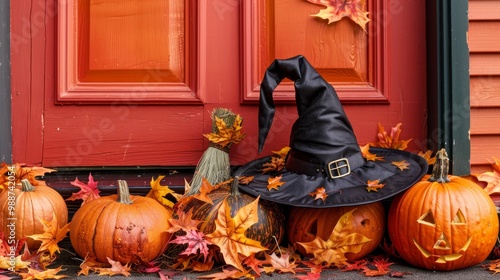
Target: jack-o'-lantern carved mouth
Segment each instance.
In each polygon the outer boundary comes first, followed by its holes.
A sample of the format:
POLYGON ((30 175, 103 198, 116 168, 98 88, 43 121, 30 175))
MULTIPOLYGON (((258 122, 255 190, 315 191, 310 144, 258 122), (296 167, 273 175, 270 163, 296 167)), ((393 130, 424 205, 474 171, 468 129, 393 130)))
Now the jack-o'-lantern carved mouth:
MULTIPOLYGON (((427 258, 431 257, 432 256, 437 258, 435 262, 438 263, 444 263, 456 260, 462 257, 463 253, 466 251, 470 244, 472 240, 472 236, 471 238, 470 236, 466 243, 463 247, 459 249, 457 253, 442 255, 433 254, 428 251, 425 249, 414 239, 413 240, 414 243, 422 254, 427 258)), ((448 249, 443 247, 444 248, 439 247, 438 249, 448 249)), ((436 244, 439 244, 439 239, 438 241, 436 244)), ((437 248, 435 244, 434 248, 437 248)))
MULTIPOLYGON (((462 257, 463 253, 468 249, 472 240, 472 237, 469 237, 464 246, 455 253, 444 255, 439 255, 431 253, 425 249, 413 238, 413 242, 422 254, 427 258, 431 257, 436 257, 436 263, 444 263, 456 260, 462 257)), ((443 250, 451 250, 450 242, 446 237, 443 232, 434 245, 432 249, 443 250)), ((424 225, 435 227, 436 224, 433 216, 431 211, 429 210, 420 217, 417 222, 424 225)), ((451 222, 451 225, 465 225, 467 222, 462 212, 458 210, 455 217, 451 222)))

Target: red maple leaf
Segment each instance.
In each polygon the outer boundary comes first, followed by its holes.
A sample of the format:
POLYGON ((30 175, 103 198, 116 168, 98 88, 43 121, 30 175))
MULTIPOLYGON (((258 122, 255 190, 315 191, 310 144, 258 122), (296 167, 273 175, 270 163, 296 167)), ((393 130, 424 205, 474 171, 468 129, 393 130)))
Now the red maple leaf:
POLYGON ((205 262, 209 252, 208 245, 213 244, 213 243, 205 239, 203 233, 196 230, 187 230, 186 235, 178 236, 177 235, 176 239, 170 241, 170 243, 183 244, 188 244, 188 247, 180 254, 185 256, 200 254, 204 255, 204 262, 205 262))
POLYGON ((80 181, 76 177, 75 181, 71 182, 71 185, 75 186, 80 188, 80 191, 76 193, 73 193, 71 197, 67 198, 66 200, 74 201, 75 200, 81 199, 83 200, 82 205, 96 198, 100 197, 99 192, 100 194, 100 190, 96 187, 98 182, 95 182, 91 174, 89 172, 88 183, 84 183, 80 181))

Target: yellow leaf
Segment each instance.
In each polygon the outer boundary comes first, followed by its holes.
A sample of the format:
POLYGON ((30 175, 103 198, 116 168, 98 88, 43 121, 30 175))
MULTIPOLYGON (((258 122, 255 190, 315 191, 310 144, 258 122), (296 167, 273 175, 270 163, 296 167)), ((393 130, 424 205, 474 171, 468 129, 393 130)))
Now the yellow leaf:
POLYGON ((131 268, 129 264, 125 265, 125 266, 120 263, 121 262, 115 261, 113 260, 108 257, 107 258, 108 261, 111 266, 110 268, 97 268, 96 266, 95 270, 99 273, 99 276, 107 275, 111 276, 116 275, 122 275, 127 276, 127 277, 131 275, 130 270, 131 272, 131 268))
POLYGON ((153 177, 152 178, 150 184, 151 188, 150 192, 146 195, 146 197, 150 197, 155 199, 160 203, 171 210, 172 210, 175 203, 164 197, 169 194, 171 194, 177 201, 182 196, 181 194, 177 194, 166 185, 164 186, 161 185, 161 180, 166 176, 162 175, 156 179, 155 181, 153 177))
POLYGON ((231 217, 231 209, 225 198, 218 210, 217 217, 215 221, 216 230, 206 236, 210 241, 219 247, 226 263, 233 266, 241 271, 246 271, 242 265, 242 260, 241 256, 247 257, 254 253, 267 250, 267 248, 263 247, 260 242, 246 237, 245 232, 249 227, 258 222, 258 210, 259 196, 254 201, 240 208, 234 217, 231 217))
POLYGON ((432 157, 432 152, 431 150, 427 150, 424 154, 422 151, 418 153, 418 155, 424 158, 427 162, 430 165, 434 164, 436 160, 436 157, 432 157))
POLYGON ((28 268, 28 272, 24 273, 19 273, 23 280, 24 279, 30 280, 35 279, 59 279, 69 277, 65 275, 55 275, 58 273, 62 270, 62 265, 57 268, 44 270, 44 271, 35 270, 35 269, 28 268))
POLYGON ((219 145, 224 147, 228 146, 234 143, 235 144, 239 143, 245 136, 241 130, 242 118, 238 115, 237 115, 232 125, 229 128, 222 118, 215 116, 215 122, 218 132, 213 132, 209 134, 204 134, 205 137, 211 142, 219 145))
POLYGON ((37 252, 48 251, 51 257, 53 257, 56 251, 60 253, 60 249, 58 246, 58 242, 65 238, 70 229, 69 227, 69 223, 62 227, 64 228, 59 228, 56 215, 53 212, 53 218, 50 222, 39 218, 40 222, 41 222, 44 228, 44 234, 34 234, 26 237, 41 241, 43 242, 37 252))
POLYGON ((317 236, 312 242, 296 242, 305 248, 307 253, 312 253, 314 256, 313 262, 317 264, 325 262, 329 265, 333 264, 339 267, 345 264, 347 260, 344 254, 349 252, 358 253, 366 243, 372 240, 359 233, 353 232, 354 219, 353 212, 357 209, 354 209, 349 212, 344 214, 339 220, 333 230, 328 240, 324 240, 317 236))
POLYGON ((283 159, 287 156, 290 149, 290 147, 286 146, 284 147, 279 151, 273 151, 271 152, 280 158, 284 158, 283 159))
POLYGON ((324 19, 328 19, 328 24, 338 21, 345 17, 348 17, 361 27, 366 33, 366 24, 371 20, 368 17, 368 12, 364 11, 363 9, 365 2, 364 0, 345 0, 341 1, 321 0, 308 0, 309 2, 326 6, 326 8, 321 10, 318 14, 312 15, 324 19))
POLYGON ((363 146, 360 146, 360 148, 362 155, 366 160, 373 161, 382 161, 384 160, 383 157, 380 157, 375 154, 373 154, 369 151, 370 145, 371 144, 367 144, 363 146))
POLYGON ((28 261, 26 262, 22 260, 22 255, 18 255, 12 264, 11 260, 9 256, 0 256, 0 269, 6 270, 13 269, 16 271, 28 268, 31 263, 28 261))

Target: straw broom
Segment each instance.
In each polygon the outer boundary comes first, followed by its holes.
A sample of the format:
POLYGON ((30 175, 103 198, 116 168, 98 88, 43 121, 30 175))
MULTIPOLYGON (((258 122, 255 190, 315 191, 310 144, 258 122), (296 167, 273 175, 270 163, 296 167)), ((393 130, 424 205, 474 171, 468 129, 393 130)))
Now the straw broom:
POLYGON ((225 108, 217 108, 212 111, 212 133, 203 135, 210 140, 209 146, 205 151, 199 161, 196 168, 192 179, 190 183, 190 189, 186 191, 185 196, 193 195, 198 193, 202 182, 202 178, 206 179, 213 185, 226 181, 230 179, 230 165, 229 152, 231 145, 239 143, 245 136, 241 131, 241 126, 242 120, 240 116, 235 114, 230 110, 225 108))

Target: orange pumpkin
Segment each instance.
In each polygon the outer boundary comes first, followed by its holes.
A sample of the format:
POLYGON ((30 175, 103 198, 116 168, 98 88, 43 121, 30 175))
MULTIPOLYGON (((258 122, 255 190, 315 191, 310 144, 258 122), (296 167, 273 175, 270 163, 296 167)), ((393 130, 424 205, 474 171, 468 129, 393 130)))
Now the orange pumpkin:
POLYGON ((396 197, 391 205, 388 216, 388 231, 394 247, 404 260, 417 267, 433 270, 454 270, 479 264, 487 258, 497 241, 499 223, 495 206, 491 199, 481 187, 472 181, 448 174, 448 158, 445 149, 443 149, 436 154, 437 159, 431 176, 427 175, 404 193, 396 197))
POLYGON ((140 259, 146 261, 152 261, 164 252, 170 235, 167 231, 171 225, 168 221, 171 217, 170 212, 154 199, 146 197, 130 195, 126 181, 119 180, 118 194, 95 199, 82 206, 74 215, 70 224, 70 241, 76 252, 82 257, 95 257, 98 261, 107 263, 107 257, 124 264, 131 263, 137 263, 140 259))
POLYGON ((355 209, 353 215, 355 222, 353 226, 353 231, 360 234, 372 240, 364 245, 358 253, 347 252, 344 256, 350 261, 357 260, 363 258, 375 249, 380 243, 383 237, 385 230, 385 213, 384 208, 381 202, 376 202, 368 204, 356 206, 348 206, 329 208, 314 208, 292 207, 288 218, 287 227, 287 235, 289 243, 295 245, 298 252, 304 256, 307 255, 306 250, 299 244, 295 244, 298 242, 309 242, 314 240, 317 236, 324 240, 328 239, 340 218, 345 214, 355 209))
MULTIPOLYGON (((28 179, 23 179, 15 189, 3 191, 0 197, 1 212, 3 217, 0 221, 0 230, 7 236, 11 234, 11 229, 15 230, 16 240, 35 234, 43 234, 44 230, 43 225, 39 219, 51 221, 54 213, 57 218, 58 224, 61 228, 68 223, 68 211, 66 203, 60 194, 50 187, 43 185, 33 186, 28 179), (13 224, 15 226, 8 227, 13 224)), ((28 237, 26 243, 30 250, 36 250, 41 246, 41 241, 34 240, 28 237)))

